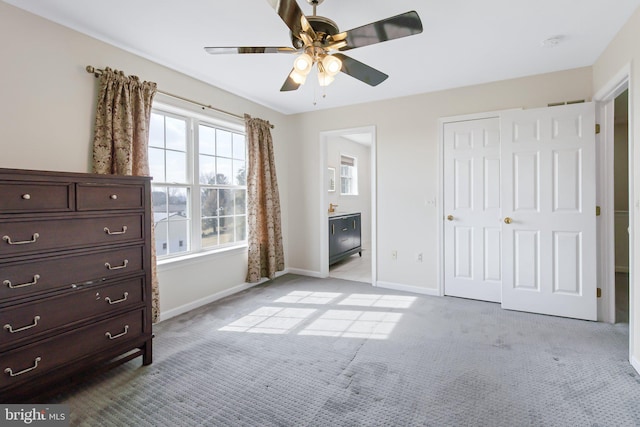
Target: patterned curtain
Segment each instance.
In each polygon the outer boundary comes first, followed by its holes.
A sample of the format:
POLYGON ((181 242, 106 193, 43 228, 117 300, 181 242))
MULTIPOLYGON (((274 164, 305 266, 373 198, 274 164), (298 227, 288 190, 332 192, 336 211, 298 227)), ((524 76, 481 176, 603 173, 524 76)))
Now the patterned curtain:
POLYGON ((281 213, 275 167, 273 145, 269 122, 259 119, 254 119, 245 114, 245 122, 248 147, 247 185, 248 257, 248 264, 247 283, 258 282, 263 277, 274 278, 276 272, 284 270, 284 255, 282 242, 281 221, 281 213))
MULTIPOLYGON (((100 87, 97 103, 93 152, 93 172, 103 174, 149 176, 148 149, 149 127, 152 101, 156 91, 156 82, 141 82, 137 76, 125 76, 123 72, 106 68, 100 77, 100 87)), ((159 313, 159 297, 156 264, 155 241, 152 224, 151 244, 152 252, 152 314, 153 322, 157 321, 159 313)))

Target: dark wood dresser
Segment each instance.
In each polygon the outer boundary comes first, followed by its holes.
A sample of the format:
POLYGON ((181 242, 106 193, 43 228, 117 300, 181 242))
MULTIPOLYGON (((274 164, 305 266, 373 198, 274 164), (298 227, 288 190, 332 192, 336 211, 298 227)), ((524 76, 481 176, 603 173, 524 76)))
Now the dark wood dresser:
POLYGON ((91 374, 141 356, 144 366, 152 363, 151 280, 151 235, 150 178, 138 177, 0 169, 0 328, 0 403, 17 403, 30 400, 42 392, 54 390, 91 374))

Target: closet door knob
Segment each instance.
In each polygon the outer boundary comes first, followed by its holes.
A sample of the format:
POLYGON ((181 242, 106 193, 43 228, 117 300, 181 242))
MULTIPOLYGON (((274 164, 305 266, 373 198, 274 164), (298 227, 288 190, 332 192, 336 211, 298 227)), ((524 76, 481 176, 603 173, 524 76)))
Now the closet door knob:
POLYGON ((446 219, 449 221, 453 221, 454 219, 453 215, 448 215, 446 219))
POLYGON ((507 224, 511 224, 513 220, 511 219, 513 218, 507 217, 504 218, 504 223, 507 224))

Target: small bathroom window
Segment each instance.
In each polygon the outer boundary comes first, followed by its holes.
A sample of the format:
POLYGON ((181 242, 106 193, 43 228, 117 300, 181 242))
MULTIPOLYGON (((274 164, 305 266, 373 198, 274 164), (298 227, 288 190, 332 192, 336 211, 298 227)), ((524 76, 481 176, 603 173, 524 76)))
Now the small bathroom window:
POLYGON ((341 195, 358 195, 357 176, 357 158, 344 155, 341 155, 340 177, 341 187, 341 195))

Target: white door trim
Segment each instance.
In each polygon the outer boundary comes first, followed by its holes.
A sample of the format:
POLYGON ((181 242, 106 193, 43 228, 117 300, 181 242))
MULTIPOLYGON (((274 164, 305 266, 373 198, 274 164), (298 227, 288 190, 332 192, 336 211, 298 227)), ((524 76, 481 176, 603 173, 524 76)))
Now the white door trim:
MULTIPOLYGON (((633 70, 632 64, 628 63, 620 69, 615 76, 596 92, 594 100, 601 104, 599 109, 602 114, 608 102, 612 102, 626 87, 629 91, 629 192, 629 261, 629 360, 633 363, 634 338, 635 330, 636 308, 634 303, 636 286, 635 281, 636 261, 635 257, 634 242, 638 239, 634 225, 639 210, 637 204, 638 199, 635 194, 636 172, 634 168, 635 161, 634 156, 635 151, 634 136, 634 114, 633 95, 634 91, 633 70)), ((598 184, 602 189, 607 188, 608 182, 607 176, 612 175, 613 165, 613 159, 611 155, 603 166, 602 174, 598 178, 598 184)), ((599 277, 615 277, 615 262, 605 262, 605 257, 601 257, 599 268, 604 274, 599 277)), ((613 233, 609 232, 602 235, 606 242, 601 242, 601 250, 612 247, 613 233)), ((607 222, 613 222, 613 201, 602 207, 607 216, 607 222)), ((606 319, 609 320, 615 317, 615 313, 611 313, 612 306, 615 310, 615 300, 606 305, 608 312, 606 319)), ((612 139, 603 141, 606 149, 613 154, 612 139)), ((608 287, 615 286, 615 281, 605 281, 608 287)), ((613 133, 602 129, 603 135, 607 135, 613 133)), ((610 289, 602 290, 606 292, 610 289)), ((613 225, 609 227, 610 231, 613 225)))
POLYGON ((377 144, 376 125, 361 127, 327 131, 320 132, 319 139, 319 153, 320 159, 319 182, 320 200, 318 209, 319 215, 319 220, 318 224, 320 247, 320 265, 319 267, 320 277, 325 278, 329 276, 328 234, 327 212, 329 203, 328 188, 328 183, 325 178, 328 165, 327 158, 328 139, 332 137, 348 134, 358 134, 367 133, 371 134, 372 138, 370 153, 371 181, 371 261, 372 285, 376 287, 377 281, 377 144))
POLYGON ((615 210, 614 195, 614 99, 604 102, 597 102, 596 121, 601 127, 601 131, 597 137, 597 161, 598 165, 597 184, 597 204, 601 209, 601 216, 597 218, 598 238, 599 242, 598 247, 598 286, 603 290, 598 306, 598 320, 610 323, 615 323, 615 256, 614 233, 615 210))
POLYGON ((444 207, 444 159, 445 137, 444 129, 446 124, 463 121, 477 120, 491 118, 499 118, 501 113, 508 111, 519 110, 523 108, 517 108, 515 109, 500 110, 494 111, 477 113, 455 116, 442 117, 438 119, 438 188, 437 204, 438 232, 438 253, 437 270, 438 296, 445 296, 444 281, 444 265, 445 261, 444 252, 444 220, 445 216, 444 207))

